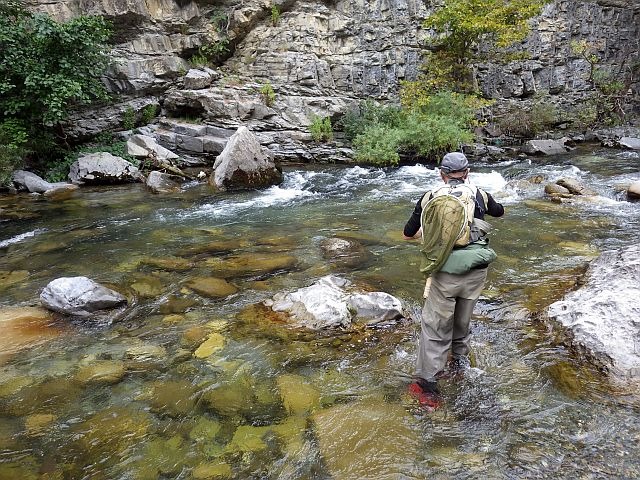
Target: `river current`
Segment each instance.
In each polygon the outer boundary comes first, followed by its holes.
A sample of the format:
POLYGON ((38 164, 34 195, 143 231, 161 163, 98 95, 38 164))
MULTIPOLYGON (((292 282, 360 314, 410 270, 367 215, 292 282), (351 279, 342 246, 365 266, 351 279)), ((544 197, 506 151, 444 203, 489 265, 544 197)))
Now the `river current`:
POLYGON ((505 217, 492 220, 492 245, 498 254, 472 322, 472 368, 462 376, 441 382, 446 404, 433 414, 422 411, 404 394, 414 367, 422 287, 417 244, 403 241, 401 231, 421 193, 440 184, 437 168, 419 165, 388 169, 334 166, 286 166, 284 183, 261 191, 217 194, 194 182, 177 195, 153 195, 139 185, 82 189, 71 199, 55 202, 27 195, 0 197, 0 207, 6 220, 0 223, 0 309, 37 306, 40 290, 55 277, 84 275, 124 293, 131 303, 113 322, 56 318, 26 328, 5 324, 0 355, 0 479, 151 479, 228 478, 303 479, 640 478, 638 396, 613 383, 579 354, 564 346, 562 332, 544 322, 544 309, 573 287, 589 261, 601 251, 635 244, 640 223, 640 208, 624 198, 624 186, 639 178, 639 154, 584 147, 568 156, 475 164, 470 179, 505 205, 505 217), (399 297, 413 318, 395 328, 357 335, 323 335, 294 331, 258 316, 250 307, 280 292, 302 288, 330 272, 399 297), (236 259, 242 271, 224 275, 239 291, 221 300, 196 294, 187 284, 197 277, 212 276, 225 259, 236 259), (544 197, 544 185, 563 177, 575 178, 600 195, 559 204, 544 197), (367 253, 359 262, 333 262, 322 256, 321 241, 337 236, 359 241, 367 253), (281 268, 251 270, 251 258, 283 263, 281 268), (196 355, 200 346, 213 337, 218 341, 211 355, 196 355), (219 251, 200 249, 217 241, 219 251))

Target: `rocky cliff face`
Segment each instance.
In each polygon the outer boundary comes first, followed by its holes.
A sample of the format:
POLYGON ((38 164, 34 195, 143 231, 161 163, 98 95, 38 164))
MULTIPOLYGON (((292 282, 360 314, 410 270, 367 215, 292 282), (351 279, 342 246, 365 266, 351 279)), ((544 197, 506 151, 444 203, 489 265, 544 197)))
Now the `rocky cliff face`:
MULTIPOLYGON (((284 132, 305 131, 313 115, 337 115, 362 98, 396 99, 400 81, 417 77, 421 62, 421 45, 426 33, 419 28, 430 9, 419 0, 286 0, 277 4, 267 0, 224 0, 219 5, 207 0, 36 0, 34 7, 61 19, 80 14, 101 14, 111 19, 115 27, 115 55, 118 59, 105 79, 110 88, 138 107, 146 102, 160 102, 170 116, 205 116, 208 123, 228 127, 247 125, 254 130, 272 133, 267 143, 284 132), (190 66, 189 59, 205 44, 218 46, 222 77, 206 89, 185 89, 181 79, 190 66), (257 91, 266 81, 274 86, 276 102, 267 106, 257 91), (275 23, 271 15, 271 6, 276 6, 280 15, 275 23)), ((477 71, 480 89, 489 97, 506 99, 525 99, 542 92, 551 94, 555 102, 569 104, 579 102, 587 89, 588 63, 571 52, 571 41, 587 40, 598 46, 598 53, 604 64, 616 67, 640 47, 640 5, 631 0, 600 0, 594 1, 556 0, 545 7, 542 15, 533 22, 533 31, 522 47, 531 53, 529 60, 503 65, 489 64, 479 65, 477 71)), ((110 111, 88 112, 77 119, 79 135, 89 134, 117 123, 123 104, 110 111)))

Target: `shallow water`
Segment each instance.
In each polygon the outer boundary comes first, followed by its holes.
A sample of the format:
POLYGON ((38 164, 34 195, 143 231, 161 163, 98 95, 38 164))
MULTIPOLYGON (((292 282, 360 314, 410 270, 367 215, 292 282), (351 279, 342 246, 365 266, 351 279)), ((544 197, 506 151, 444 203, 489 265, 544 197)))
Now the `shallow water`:
POLYGON ((94 325, 52 317, 36 320, 27 334, 9 332, 0 361, 0 478, 126 479, 185 478, 637 478, 640 474, 638 398, 611 385, 604 376, 560 343, 560 335, 535 317, 571 287, 586 264, 599 251, 637 242, 640 209, 625 201, 620 187, 638 178, 638 154, 586 149, 570 156, 479 165, 471 178, 505 205, 506 217, 495 219, 492 245, 500 256, 493 266, 473 324, 473 368, 463 377, 442 382, 447 404, 434 414, 424 414, 403 393, 412 372, 416 347, 415 327, 410 321, 392 330, 330 336, 291 331, 249 308, 276 293, 306 286, 327 273, 335 273, 401 298, 413 316, 420 310, 423 281, 418 274, 417 245, 402 241, 400 232, 420 194, 439 183, 436 169, 419 165, 388 170, 357 167, 287 168, 283 185, 262 191, 214 195, 202 185, 191 184, 180 194, 156 197, 137 185, 105 189, 83 189, 72 199, 55 203, 24 195, 0 198, 0 209, 18 219, 0 223, 0 308, 37 305, 40 290, 55 277, 85 275, 127 294, 131 304, 111 326, 105 319, 94 325), (595 200, 558 205, 544 199, 543 184, 564 176, 575 177, 602 195, 595 200), (324 260, 319 243, 335 235, 358 239, 368 252, 357 265, 324 260), (187 286, 191 279, 222 274, 239 289, 237 294, 218 300, 199 295, 187 286), (211 355, 199 356, 197 348, 209 337, 216 345, 211 355), (245 258, 275 262, 279 267, 259 269, 245 258), (208 253, 197 249, 217 241, 208 253), (223 270, 233 261, 234 271, 223 270))

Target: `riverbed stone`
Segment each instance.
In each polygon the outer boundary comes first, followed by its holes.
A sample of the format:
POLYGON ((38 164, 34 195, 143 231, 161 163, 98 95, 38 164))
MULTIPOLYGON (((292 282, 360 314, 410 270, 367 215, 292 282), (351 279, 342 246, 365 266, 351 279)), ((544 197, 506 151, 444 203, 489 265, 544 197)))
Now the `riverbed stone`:
POLYGON ((633 201, 638 200, 640 200, 640 181, 635 181, 628 187, 627 192, 627 197, 628 199, 633 201))
POLYGON ((623 148, 634 150, 640 150, 640 138, 630 137, 621 137, 618 141, 619 146, 623 148))
POLYGON ((582 287, 568 294, 561 300, 550 305, 548 311, 549 318, 557 322, 571 333, 567 341, 581 350, 586 350, 596 363, 607 370, 616 378, 637 381, 640 377, 640 354, 637 350, 635 342, 629 340, 640 337, 640 325, 637 321, 640 316, 640 305, 637 301, 637 287, 640 283, 640 246, 634 245, 617 250, 606 251, 590 264, 582 287))
POLYGON ((52 201, 60 201, 67 200, 73 196, 78 189, 79 191, 79 186, 74 184, 54 184, 51 188, 43 193, 44 197, 52 201))
POLYGON ((255 406, 255 399, 252 386, 248 380, 242 375, 238 378, 234 378, 233 380, 207 392, 203 393, 202 399, 209 408, 218 414, 224 416, 241 416, 249 414, 255 406))
POLYGON ((298 261, 296 257, 289 255, 284 255, 261 253, 243 253, 222 259, 214 258, 207 259, 202 263, 211 268, 216 275, 226 278, 231 278, 247 276, 272 274, 281 271, 288 271, 292 269, 297 265, 298 261))
POLYGON ((25 428, 27 435, 32 436, 39 436, 44 434, 53 422, 57 419, 56 415, 49 413, 39 413, 30 415, 25 418, 25 428))
POLYGON ((420 450, 420 440, 415 430, 410 427, 416 420, 400 405, 385 402, 383 398, 373 397, 318 411, 312 417, 313 428, 318 444, 323 462, 327 465, 328 473, 332 478, 385 479, 412 477, 415 460, 420 450), (366 459, 366 461, 354 461, 354 459, 366 459))
POLYGON ((321 278, 309 287, 305 287, 289 293, 278 293, 271 299, 263 303, 275 312, 282 312, 288 316, 291 324, 315 330, 331 328, 346 328, 359 321, 371 324, 397 319, 403 317, 401 301, 384 292, 366 292, 354 291, 350 282, 340 277, 330 275, 321 278))
POLYGON ((523 147, 523 151, 531 155, 556 155, 568 153, 568 149, 565 146, 564 142, 557 140, 528 140, 523 147))
POLYGON ((146 298, 153 298, 157 297, 163 293, 165 288, 161 279, 155 276, 149 275, 139 277, 129 286, 139 297, 146 298))
POLYGON ((148 397, 148 401, 151 407, 151 411, 155 413, 168 415, 172 417, 183 417, 193 412, 195 408, 196 402, 195 394, 196 390, 192 383, 186 380, 175 380, 157 381, 152 383, 148 397))
POLYGON ((192 262, 183 258, 167 256, 163 257, 151 257, 147 256, 139 260, 140 265, 148 266, 163 270, 183 272, 192 269, 194 265, 192 262))
POLYGON ((290 415, 301 415, 309 413, 319 406, 320 392, 311 385, 302 377, 298 375, 287 374, 281 375, 277 378, 277 385, 285 408, 290 415))
POLYGON ((117 307, 126 304, 127 300, 123 295, 96 282, 86 277, 62 277, 52 281, 44 288, 40 295, 40 300, 45 307, 51 310, 69 315, 88 316, 97 311, 117 307))
POLYGON ((337 238, 328 238, 321 241, 320 245, 323 257, 336 265, 353 269, 362 266, 372 259, 372 255, 359 242, 353 239, 337 238))
POLYGON ((209 180, 210 184, 221 190, 240 190, 264 187, 281 183, 283 179, 282 171, 277 168, 271 157, 269 150, 262 147, 254 134, 250 132, 248 128, 242 126, 230 138, 221 154, 217 157, 214 166, 214 171, 209 180))
POLYGON ((50 312, 42 308, 36 307, 12 307, 0 309, 0 329, 3 333, 0 336, 0 366, 19 351, 33 347, 58 336, 62 333, 62 329, 53 323, 53 317, 50 312))
POLYGON ((576 179, 564 177, 560 179, 555 183, 569 190, 570 194, 577 195, 594 196, 598 193, 590 189, 576 179))
POLYGON ((231 466, 229 464, 220 462, 215 462, 211 463, 204 463, 195 467, 192 473, 193 480, 225 480, 231 478, 232 474, 231 466))
POLYGON ((226 341, 225 337, 219 333, 213 332, 208 335, 206 340, 196 349, 194 353, 194 357, 199 358, 206 358, 210 356, 214 353, 224 348, 226 341))
POLYGON ((546 183, 544 190, 546 194, 551 195, 569 195, 572 193, 567 188, 556 183, 548 183, 547 185, 546 183))
POLYGON ((244 248, 250 245, 247 241, 235 239, 229 240, 219 240, 205 243, 184 248, 178 252, 179 255, 184 256, 189 256, 205 254, 215 254, 232 252, 236 250, 244 248))
POLYGON ((14 270, 10 271, 4 270, 0 270, 0 289, 4 289, 10 286, 21 282, 29 277, 29 272, 25 270, 14 270))
POLYGON ((173 193, 180 191, 181 187, 179 181, 179 177, 162 172, 156 171, 151 171, 146 179, 145 185, 154 193, 158 194, 173 193))
POLYGON ((179 158, 179 156, 168 149, 158 144, 152 136, 138 134, 131 137, 127 140, 127 153, 132 156, 138 158, 144 158, 151 157, 160 161, 171 161, 179 158))
POLYGON ((199 305, 199 303, 196 299, 174 295, 168 295, 167 298, 162 301, 158 307, 158 312, 165 315, 170 314, 183 313, 192 307, 199 305))
POLYGON ((225 280, 220 278, 210 277, 197 277, 190 280, 186 284, 187 287, 193 290, 200 295, 211 298, 224 298, 238 292, 238 288, 225 280))
POLYGON ((22 170, 17 170, 12 173, 12 181, 18 190, 25 190, 32 193, 43 193, 53 187, 52 183, 46 181, 34 173, 22 170))
POLYGON ((117 360, 95 360, 90 363, 79 368, 74 377, 75 380, 83 384, 111 385, 120 382, 126 373, 126 368, 124 362, 117 360))
POLYGON ((69 180, 74 183, 79 184, 97 185, 127 183, 139 181, 141 177, 138 168, 131 163, 120 157, 115 156, 107 152, 82 154, 70 167, 69 176, 69 180))

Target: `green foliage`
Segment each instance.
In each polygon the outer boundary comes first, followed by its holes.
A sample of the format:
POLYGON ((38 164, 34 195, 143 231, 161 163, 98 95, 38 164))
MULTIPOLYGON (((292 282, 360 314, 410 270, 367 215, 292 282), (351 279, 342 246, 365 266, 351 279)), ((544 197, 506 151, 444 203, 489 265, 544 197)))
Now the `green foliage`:
POLYGON ((136 125, 136 111, 129 105, 125 110, 122 115, 122 128, 125 130, 132 130, 136 125))
POLYGON ((11 173, 22 165, 22 158, 25 153, 24 147, 28 138, 26 128, 19 122, 13 119, 9 119, 0 124, 0 186, 5 186, 9 184, 11 179, 11 173))
POLYGON ((158 106, 155 104, 148 104, 142 109, 141 114, 141 125, 147 125, 152 122, 155 117, 157 116, 158 112, 158 106))
POLYGON ((554 126, 558 117, 557 107, 553 104, 546 101, 537 101, 529 110, 520 105, 511 105, 509 109, 496 122, 502 131, 510 136, 526 138, 532 138, 541 132, 554 126))
POLYGON ((221 57, 229 53, 229 40, 227 37, 223 37, 218 40, 212 42, 208 44, 204 45, 199 49, 200 55, 206 58, 206 59, 216 61, 221 57))
POLYGON ((270 82, 268 82, 261 86, 259 91, 266 105, 269 106, 273 105, 276 97, 275 92, 270 82))
POLYGON ((193 67, 195 67, 208 66, 210 62, 208 58, 204 55, 202 53, 198 53, 198 54, 192 56, 189 60, 189 61, 193 67))
POLYGON ((212 10, 210 21, 211 25, 215 28, 217 32, 227 32, 228 28, 229 21, 227 13, 221 8, 217 7, 212 10))
POLYGON ((495 57, 496 49, 505 49, 525 39, 529 32, 528 20, 539 14, 546 0, 445 0, 443 6, 435 10, 423 23, 423 27, 432 31, 435 35, 430 41, 432 50, 427 56, 425 79, 430 92, 443 87, 465 92, 474 91, 473 79, 469 64, 477 61, 495 57))
POLYGON ((331 119, 328 117, 323 118, 316 116, 312 120, 311 124, 309 127, 313 140, 317 142, 325 141, 329 141, 333 139, 333 128, 331 123, 331 119))
POLYGON ((281 13, 277 5, 272 5, 271 10, 271 19, 273 26, 277 26, 280 20, 281 14, 281 13))
POLYGON ((470 128, 475 123, 474 106, 478 101, 459 94, 448 92, 440 92, 413 108, 400 109, 396 106, 379 106, 369 102, 363 102, 357 111, 349 113, 340 121, 347 136, 352 136, 356 162, 380 166, 397 165, 399 161, 399 152, 408 152, 431 158, 437 158, 447 151, 456 150, 463 143, 471 141, 473 137, 470 128))
POLYGON ((110 35, 110 25, 100 16, 81 16, 64 23, 58 23, 47 15, 30 13, 14 2, 5 2, 0 7, 0 111, 3 118, 12 117, 41 125, 52 126, 66 119, 70 110, 73 106, 109 98, 100 77, 108 64, 107 41, 110 35))

